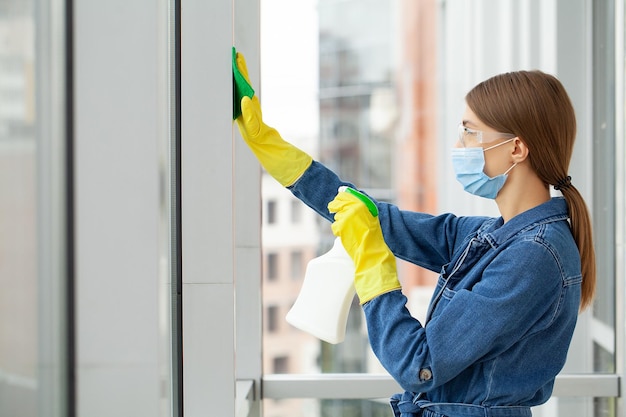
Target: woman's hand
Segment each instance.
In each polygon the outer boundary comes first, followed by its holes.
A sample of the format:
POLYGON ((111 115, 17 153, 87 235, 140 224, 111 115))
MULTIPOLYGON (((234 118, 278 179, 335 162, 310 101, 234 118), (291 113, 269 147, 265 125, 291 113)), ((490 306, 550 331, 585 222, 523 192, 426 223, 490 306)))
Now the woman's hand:
MULTIPOLYGON (((241 102, 241 113, 236 120, 241 135, 266 171, 282 185, 287 186, 292 185, 312 163, 312 157, 283 139, 275 129, 265 124, 262 118, 261 106, 257 94, 251 97, 241 94, 235 96, 243 95, 241 102)), ((250 86, 247 67, 244 57, 241 53, 236 53, 235 61, 238 71, 250 86)))
POLYGON ((335 213, 335 220, 331 227, 334 234, 340 237, 344 247, 355 263, 355 289, 362 304, 384 293, 402 288, 397 278, 396 261, 394 256, 384 241, 378 217, 378 211, 374 202, 367 195, 348 187, 341 187, 335 199, 328 204, 328 208, 331 213, 335 213))

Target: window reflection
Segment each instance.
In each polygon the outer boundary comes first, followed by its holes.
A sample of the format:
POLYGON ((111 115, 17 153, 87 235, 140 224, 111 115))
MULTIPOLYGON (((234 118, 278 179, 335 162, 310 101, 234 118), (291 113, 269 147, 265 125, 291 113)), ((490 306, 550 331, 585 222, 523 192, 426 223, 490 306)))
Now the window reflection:
POLYGON ((58 416, 66 414, 65 357, 65 330, 64 219, 64 135, 53 127, 63 125, 64 109, 52 105, 51 91, 62 86, 51 83, 51 73, 63 75, 63 54, 52 57, 48 54, 50 46, 61 42, 62 31, 52 33, 48 20, 50 11, 47 6, 36 10, 33 0, 5 0, 0 3, 0 289, 0 406, 0 416, 58 416))
POLYGON ((0 415, 37 415, 38 313, 37 250, 37 174, 36 167, 37 151, 34 134, 35 123, 34 100, 35 81, 34 76, 34 24, 30 2, 3 2, 0 21, 0 183, 0 285, 3 289, 0 293, 0 394, 0 415), (25 411, 23 404, 31 404, 25 411))

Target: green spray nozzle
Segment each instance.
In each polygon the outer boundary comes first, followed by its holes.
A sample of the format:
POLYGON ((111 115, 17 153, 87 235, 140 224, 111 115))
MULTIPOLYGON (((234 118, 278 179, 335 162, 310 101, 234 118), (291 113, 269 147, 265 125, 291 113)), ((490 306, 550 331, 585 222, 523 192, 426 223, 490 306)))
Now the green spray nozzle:
POLYGON ((345 186, 339 187, 339 192, 347 192, 355 196, 363 202, 366 206, 373 217, 378 217, 378 211, 377 207, 373 201, 366 195, 359 191, 353 188, 345 186))

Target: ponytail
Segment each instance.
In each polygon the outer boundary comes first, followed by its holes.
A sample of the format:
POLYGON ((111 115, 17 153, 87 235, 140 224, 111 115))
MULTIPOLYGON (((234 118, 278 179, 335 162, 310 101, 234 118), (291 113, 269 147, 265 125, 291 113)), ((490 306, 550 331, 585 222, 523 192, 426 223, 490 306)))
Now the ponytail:
POLYGON ((571 184, 566 185, 558 188, 562 193, 566 200, 570 218, 571 230, 579 251, 581 261, 582 281, 580 309, 582 311, 591 305, 595 294, 596 280, 596 269, 595 252, 593 242, 591 220, 588 209, 583 198, 577 189, 571 184))

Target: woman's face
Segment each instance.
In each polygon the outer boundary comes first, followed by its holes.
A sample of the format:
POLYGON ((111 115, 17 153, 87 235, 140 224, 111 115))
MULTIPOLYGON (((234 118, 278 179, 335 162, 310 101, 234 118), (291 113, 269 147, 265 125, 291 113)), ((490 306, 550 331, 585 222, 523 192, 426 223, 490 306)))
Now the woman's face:
POLYGON ((486 150, 484 154, 485 162, 485 166, 484 171, 488 176, 493 177, 501 174, 508 170, 513 164, 511 157, 511 148, 515 146, 514 141, 494 147, 493 146, 507 141, 516 136, 512 134, 501 133, 488 126, 480 120, 470 108, 466 106, 461 123, 463 128, 459 128, 459 138, 455 147, 481 147, 486 150), (461 142, 461 135, 463 135, 463 139, 461 142))

